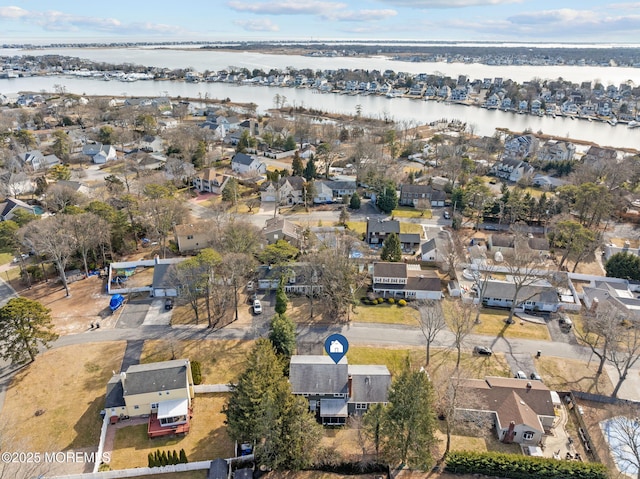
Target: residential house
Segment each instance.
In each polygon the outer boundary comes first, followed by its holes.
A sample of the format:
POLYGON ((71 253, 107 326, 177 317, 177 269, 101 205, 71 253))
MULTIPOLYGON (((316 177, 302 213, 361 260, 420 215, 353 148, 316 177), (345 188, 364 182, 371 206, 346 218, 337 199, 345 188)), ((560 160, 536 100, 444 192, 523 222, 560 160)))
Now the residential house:
POLYGON ((396 220, 391 220, 383 221, 375 219, 369 219, 366 226, 365 239, 366 243, 371 244, 382 244, 390 233, 400 234, 400 223, 396 220))
POLYGON ((104 164, 109 161, 115 160, 117 156, 115 148, 111 145, 104 145, 101 143, 93 143, 89 144, 85 144, 83 147, 82 152, 85 155, 90 157, 92 161, 96 164, 104 164))
POLYGON ((421 261, 428 262, 433 262, 437 261, 438 257, 438 249, 437 245, 436 238, 431 238, 431 239, 422 244, 420 249, 421 253, 421 261))
POLYGON ((518 159, 510 159, 504 158, 496 162, 490 169, 490 173, 498 177, 512 182, 516 182, 523 178, 533 176, 535 169, 530 164, 518 159))
POLYGON ((352 196, 356 191, 357 187, 355 181, 345 180, 336 180, 332 181, 327 181, 326 183, 332 190, 334 198, 342 198, 346 196, 352 196))
POLYGON ((599 165, 603 166, 617 161, 617 151, 613 149, 607 148, 603 148, 595 146, 591 146, 587 151, 583 158, 584 163, 592 165, 599 165))
POLYGON ((500 104, 500 97, 496 94, 495 93, 488 97, 485 103, 485 106, 490 109, 497 108, 500 104))
POLYGON ((640 320, 640 300, 634 292, 630 290, 630 286, 628 281, 615 278, 603 278, 599 280, 593 280, 589 286, 583 286, 583 303, 591 315, 601 308, 607 311, 617 310, 621 316, 627 319, 640 320))
POLYGON ((308 160, 310 157, 315 156, 316 152, 316 147, 310 144, 306 144, 299 152, 299 157, 302 159, 308 160))
POLYGON ((284 287, 286 294, 309 295, 317 295, 322 291, 323 287, 319 282, 323 272, 321 267, 317 267, 310 263, 291 263, 284 265, 264 265, 259 267, 256 272, 257 290, 276 290, 284 277, 284 287))
POLYGON ((415 254, 421 242, 421 238, 420 234, 416 233, 400 233, 398 236, 402 251, 408 254, 415 254))
POLYGON ((259 122, 253 118, 249 118, 251 119, 246 119, 242 121, 238 124, 238 131, 242 132, 247 131, 251 137, 259 136, 260 132, 259 131, 259 122))
POLYGON ((313 200, 313 204, 318 204, 333 203, 333 192, 332 188, 328 184, 328 182, 320 181, 315 181, 314 184, 315 190, 315 194, 313 200))
POLYGON ((267 172, 266 164, 254 157, 243 153, 236 153, 232 159, 231 162, 232 171, 242 174, 263 174, 267 172))
POLYGON ((155 153, 164 152, 164 143, 163 139, 159 136, 149 135, 144 135, 140 140, 139 145, 141 150, 148 153, 155 153))
POLYGON ((201 128, 209 130, 212 134, 215 140, 221 140, 227 136, 227 128, 226 124, 221 124, 214 121, 208 120, 200 124, 201 128))
POLYGON ((113 376, 107 385, 105 408, 106 414, 115 422, 119 417, 126 416, 132 417, 149 416, 148 433, 149 438, 167 435, 184 434, 189 431, 194 393, 194 386, 190 362, 187 358, 168 361, 128 366, 127 370, 113 376))
POLYGON ((494 377, 485 377, 485 379, 467 379, 461 385, 468 394, 470 404, 457 408, 467 415, 485 414, 492 420, 498 439, 505 443, 515 443, 534 446, 540 444, 545 434, 550 433, 557 423, 556 409, 561 407, 561 403, 557 394, 549 389, 542 381, 530 381, 512 378, 494 377))
POLYGON ((271 181, 266 181, 260 186, 261 202, 276 202, 280 205, 286 205, 303 204, 305 199, 304 196, 306 180, 302 177, 294 176, 280 178, 277 182, 271 181))
MULTIPOLYGON (((521 287, 518 292, 516 300, 516 307, 525 311, 542 312, 557 312, 561 305, 561 299, 558 290, 547 281, 541 279, 539 282, 521 287)), ((511 308, 516 290, 516 285, 512 282, 507 281, 489 280, 486 284, 482 302, 484 307, 492 307, 511 308)))
POLYGON ((192 180, 192 184, 199 192, 208 192, 216 194, 221 194, 228 181, 230 176, 223 174, 212 168, 205 168, 196 175, 192 180))
POLYGON ((45 170, 54 166, 58 165, 62 163, 60 159, 54 154, 44 156, 39 150, 33 150, 19 155, 21 161, 23 165, 30 167, 34 171, 45 170))
POLYGON ((403 263, 379 262, 373 263, 372 286, 374 293, 379 296, 384 298, 388 297, 402 299, 432 299, 439 300, 443 297, 440 280, 436 272, 429 270, 422 270, 419 265, 403 263))
POLYGON ((273 218, 267 219, 263 232, 268 244, 273 244, 280 240, 284 240, 299 248, 303 241, 303 231, 298 225, 282 217, 273 218))
POLYGON ((346 357, 342 358, 337 364, 328 356, 318 355, 293 355, 290 360, 289 371, 289 379, 293 394, 300 395, 306 398, 309 402, 309 407, 323 425, 345 425, 348 417, 363 414, 374 404, 386 404, 388 400, 388 391, 391 384, 391 375, 386 366, 382 365, 349 365, 346 357))
POLYGON ((542 113, 541 109, 542 103, 542 101, 538 99, 534 99, 531 103, 531 113, 535 115, 538 115, 542 113))
POLYGON ((400 188, 400 195, 399 202, 401 205, 419 207, 425 203, 433 207, 444 207, 446 198, 446 194, 444 191, 436 190, 430 185, 404 184, 400 188))
POLYGON ((488 238, 488 248, 494 253, 499 252, 505 255, 509 256, 513 256, 515 252, 515 235, 499 234, 491 234, 488 238))
POLYGON ((515 136, 506 141, 504 146, 503 159, 516 159, 523 160, 532 155, 539 141, 532 135, 518 135, 520 136, 515 136))
POLYGON ((572 160, 576 151, 576 147, 573 143, 565 141, 548 140, 540 149, 537 156, 538 160, 545 162, 559 162, 572 160))
POLYGON ((200 222, 202 223, 174 225, 174 237, 180 253, 186 253, 200 250, 209 246, 211 242, 213 233, 211 224, 207 222, 200 222))
POLYGON ((15 215, 16 211, 21 210, 27 213, 36 214, 35 207, 28 204, 16 198, 7 198, 2 202, 0 202, 0 220, 5 221, 12 220, 15 215))

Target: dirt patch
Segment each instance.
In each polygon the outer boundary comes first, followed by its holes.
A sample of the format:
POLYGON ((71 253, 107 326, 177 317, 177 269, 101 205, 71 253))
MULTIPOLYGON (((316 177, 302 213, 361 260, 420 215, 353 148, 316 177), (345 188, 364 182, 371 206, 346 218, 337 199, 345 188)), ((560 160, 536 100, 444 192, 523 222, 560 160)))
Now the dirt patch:
POLYGON ((69 284, 70 295, 68 298, 61 283, 52 281, 37 284, 30 289, 20 291, 21 296, 41 302, 44 306, 50 309, 55 331, 61 335, 83 332, 89 329, 91 323, 104 320, 112 315, 109 306, 110 296, 105 293, 105 281, 97 276, 91 276, 85 279, 69 284))

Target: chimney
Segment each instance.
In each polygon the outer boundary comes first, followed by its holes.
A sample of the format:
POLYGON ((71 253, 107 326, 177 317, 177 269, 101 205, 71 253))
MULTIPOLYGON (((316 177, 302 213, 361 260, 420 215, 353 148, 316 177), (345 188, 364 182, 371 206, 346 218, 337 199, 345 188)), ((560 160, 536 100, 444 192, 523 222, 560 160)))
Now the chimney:
POLYGON ((591 313, 595 313, 597 311, 599 304, 599 300, 598 298, 594 298, 592 302, 592 304, 589 310, 591 313))
POLYGON ((515 435, 515 422, 511 421, 503 439, 502 442, 506 444, 511 444, 515 435))
POLYGON ((126 372, 122 371, 120 374, 120 379, 123 386, 124 389, 124 386, 126 378, 126 372))
POLYGON ((348 384, 347 382, 348 390, 348 398, 352 398, 353 389, 352 386, 352 377, 350 374, 348 377, 348 384))

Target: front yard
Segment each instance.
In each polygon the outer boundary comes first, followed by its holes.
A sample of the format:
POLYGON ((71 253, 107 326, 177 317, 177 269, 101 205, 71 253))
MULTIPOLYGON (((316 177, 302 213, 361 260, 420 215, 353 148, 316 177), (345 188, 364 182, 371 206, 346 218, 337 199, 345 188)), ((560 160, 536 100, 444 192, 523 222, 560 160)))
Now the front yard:
POLYGON ((377 305, 369 305, 359 304, 356 308, 355 312, 352 316, 352 320, 356 322, 395 324, 401 324, 413 326, 418 326, 419 313, 413 308, 406 306, 399 306, 396 304, 390 304, 385 302, 377 305))

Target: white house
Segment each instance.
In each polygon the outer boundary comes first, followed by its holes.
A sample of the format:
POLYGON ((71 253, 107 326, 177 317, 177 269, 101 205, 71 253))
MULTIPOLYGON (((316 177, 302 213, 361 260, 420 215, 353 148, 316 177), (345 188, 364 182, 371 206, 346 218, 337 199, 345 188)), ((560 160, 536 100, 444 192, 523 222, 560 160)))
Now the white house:
POLYGON ((372 281, 374 294, 384 298, 413 299, 430 299, 439 300, 443 297, 440 279, 435 271, 427 270, 421 270, 420 265, 410 265, 405 263, 377 262, 373 266, 372 281))
POLYGON ((232 171, 241 174, 264 174, 267 170, 265 163, 252 156, 242 153, 238 153, 232 158, 231 163, 232 171))
POLYGON ((109 161, 117 159, 117 154, 115 148, 111 145, 103 145, 102 143, 84 144, 82 152, 86 155, 90 157, 95 164, 104 164, 109 161))

